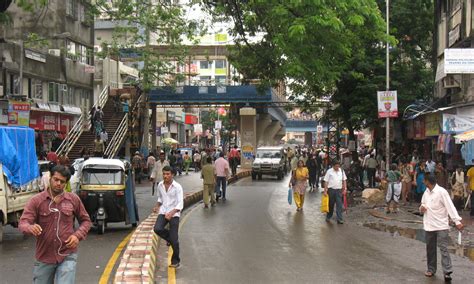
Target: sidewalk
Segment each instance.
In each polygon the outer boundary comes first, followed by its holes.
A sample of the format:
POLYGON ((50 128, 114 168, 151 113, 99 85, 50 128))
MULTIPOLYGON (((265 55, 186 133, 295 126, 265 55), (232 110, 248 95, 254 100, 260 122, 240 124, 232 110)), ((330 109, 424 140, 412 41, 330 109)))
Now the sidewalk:
MULTIPOLYGON (((385 211, 385 203, 379 201, 370 204, 363 201, 361 197, 355 197, 353 202, 354 206, 350 206, 345 217, 348 221, 362 226, 381 231, 387 232, 394 236, 401 236, 414 239, 425 242, 425 232, 423 229, 423 217, 418 213, 419 204, 414 203, 410 205, 401 205, 398 213, 391 213, 387 214, 385 211)), ((451 252, 461 256, 465 256, 474 261, 474 218, 469 216, 469 211, 460 211, 459 213, 463 220, 462 221, 465 227, 462 233, 462 245, 457 244, 458 236, 458 232, 453 226, 450 230, 450 242, 449 247, 451 252)))

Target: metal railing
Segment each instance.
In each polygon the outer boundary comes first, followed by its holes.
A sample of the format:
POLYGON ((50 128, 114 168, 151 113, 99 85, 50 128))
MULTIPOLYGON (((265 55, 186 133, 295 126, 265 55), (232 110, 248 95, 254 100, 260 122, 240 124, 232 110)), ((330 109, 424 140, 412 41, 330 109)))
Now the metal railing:
POLYGON ((117 154, 124 140, 128 134, 129 128, 129 118, 131 114, 131 125, 132 129, 138 122, 140 115, 133 115, 138 113, 138 109, 143 102, 146 97, 143 93, 138 98, 130 112, 130 114, 126 114, 117 128, 104 153, 107 158, 114 158, 117 154))
POLYGON ((114 158, 119 150, 124 140, 127 135, 128 129, 128 125, 129 113, 125 114, 113 136, 110 141, 104 153, 104 155, 108 158, 114 158))
MULTIPOLYGON (((89 112, 82 113, 79 119, 69 131, 66 137, 60 145, 56 151, 56 155, 68 154, 74 146, 77 141, 82 134, 85 129, 90 129, 91 125, 91 116, 89 112)), ((98 101, 93 106, 97 108, 99 105, 102 109, 104 107, 108 99, 108 90, 109 86, 105 86, 101 92, 98 101)))

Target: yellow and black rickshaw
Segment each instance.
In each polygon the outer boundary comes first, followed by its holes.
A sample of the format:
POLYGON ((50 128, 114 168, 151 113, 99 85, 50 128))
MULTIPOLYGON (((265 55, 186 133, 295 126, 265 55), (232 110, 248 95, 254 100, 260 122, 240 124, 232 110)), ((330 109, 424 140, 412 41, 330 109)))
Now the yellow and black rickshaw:
POLYGON ((81 199, 92 221, 97 228, 99 234, 103 234, 108 223, 117 222, 123 222, 136 226, 138 222, 138 212, 136 204, 134 185, 129 162, 117 159, 90 158, 83 163, 79 189, 77 193, 81 199))

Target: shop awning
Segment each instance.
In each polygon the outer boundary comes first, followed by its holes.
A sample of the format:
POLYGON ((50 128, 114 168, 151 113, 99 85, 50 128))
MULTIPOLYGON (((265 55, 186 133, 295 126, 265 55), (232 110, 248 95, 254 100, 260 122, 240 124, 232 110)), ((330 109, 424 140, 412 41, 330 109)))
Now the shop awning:
POLYGON ((82 113, 81 109, 78 107, 66 105, 62 105, 62 106, 64 110, 64 112, 70 113, 72 114, 81 115, 82 113))
POLYGON ((457 139, 461 141, 465 141, 474 140, 474 129, 467 131, 460 134, 453 136, 457 139))

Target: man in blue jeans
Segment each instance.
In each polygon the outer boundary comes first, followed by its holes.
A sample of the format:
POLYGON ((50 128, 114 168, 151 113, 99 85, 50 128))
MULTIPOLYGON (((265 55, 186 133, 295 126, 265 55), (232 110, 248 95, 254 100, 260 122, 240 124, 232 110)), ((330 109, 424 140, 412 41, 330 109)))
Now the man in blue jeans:
POLYGON ((328 170, 324 178, 324 194, 329 194, 329 211, 326 217, 326 222, 329 222, 333 215, 334 209, 334 205, 336 205, 336 209, 337 223, 342 224, 344 223, 342 215, 343 207, 343 195, 346 194, 347 186, 346 182, 347 178, 344 172, 340 167, 340 161, 333 161, 333 167, 328 170))
POLYGON ((33 283, 37 284, 48 283, 75 283, 75 277, 77 258, 77 248, 80 241, 85 239, 88 232, 91 226, 90 218, 81 201, 78 195, 69 192, 65 192, 64 189, 71 176, 69 169, 61 165, 52 168, 50 172, 49 188, 33 197, 27 204, 21 217, 19 224, 19 228, 22 233, 35 236, 36 240, 36 249, 33 276, 33 283), (79 220, 79 227, 74 229, 75 219, 79 220))
POLYGON ((224 159, 224 152, 220 152, 219 154, 219 158, 215 161, 216 175, 216 187, 215 191, 216 195, 216 200, 218 203, 218 201, 221 196, 224 203, 226 200, 226 192, 227 178, 229 174, 230 170, 229 164, 227 160, 224 159), (222 194, 221 191, 221 186, 222 188, 222 194))

